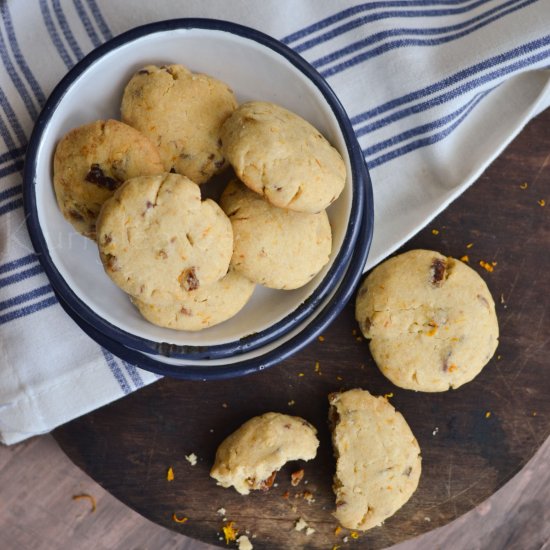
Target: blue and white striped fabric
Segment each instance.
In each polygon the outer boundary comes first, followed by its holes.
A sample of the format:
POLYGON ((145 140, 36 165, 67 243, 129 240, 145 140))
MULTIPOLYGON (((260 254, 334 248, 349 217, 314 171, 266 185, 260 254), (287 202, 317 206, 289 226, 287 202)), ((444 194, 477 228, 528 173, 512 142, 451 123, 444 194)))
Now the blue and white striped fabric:
POLYGON ((472 183, 533 115, 550 105, 550 0, 467 1, 453 0, 392 0, 357 3, 347 0, 185 0, 126 1, 98 0, 0 0, 0 63, 0 312, 0 431, 3 442, 12 443, 45 431, 124 395, 156 379, 154 375, 135 368, 105 352, 81 332, 62 311, 34 255, 25 230, 22 207, 21 173, 26 145, 36 117, 55 84, 86 53, 113 36, 139 24, 177 17, 207 17, 227 19, 251 26, 282 40, 312 63, 329 82, 347 109, 371 170, 375 194, 376 225, 370 267, 407 240, 472 183))

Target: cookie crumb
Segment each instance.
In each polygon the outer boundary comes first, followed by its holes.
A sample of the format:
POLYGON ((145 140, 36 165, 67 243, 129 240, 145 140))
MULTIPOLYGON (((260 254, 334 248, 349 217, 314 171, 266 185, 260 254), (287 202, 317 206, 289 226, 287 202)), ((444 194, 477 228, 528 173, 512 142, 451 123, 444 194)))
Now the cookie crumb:
POLYGON ((315 362, 315 366, 314 368, 315 372, 320 374, 320 365, 319 361, 317 361, 315 362))
POLYGON ((394 397, 394 396, 393 392, 389 392, 391 393, 387 393, 383 395, 383 398, 387 400, 390 398, 394 397))
POLYGON ((222 403, 222 407, 224 408, 228 408, 228 407, 227 403, 222 403))
POLYGON ((357 539, 359 538, 359 533, 355 531, 352 531, 350 534, 351 538, 356 540, 357 539))
POLYGON ((301 517, 296 521, 294 529, 297 531, 301 531, 307 528, 308 526, 307 522, 301 517))
POLYGON ((431 231, 433 235, 437 235, 439 234, 439 230, 435 229, 432 229, 431 231))
POLYGON ((166 478, 169 482, 174 480, 174 472, 172 467, 169 467, 167 471, 166 478))
POLYGON ((474 245, 473 241, 472 243, 468 243, 466 246, 467 249, 471 249, 474 245))
POLYGON ((238 546, 238 550, 252 550, 253 546, 249 539, 246 535, 241 535, 237 540, 238 546))
POLYGON ((298 377, 304 377, 304 373, 298 373, 298 377))
POLYGON ((436 426, 432 432, 432 435, 435 436, 438 434, 439 430, 438 426, 437 428, 436 426))
POLYGON ((295 401, 293 400, 291 400, 288 402, 288 406, 293 406, 295 403, 295 401))
POLYGON ((491 417, 491 412, 489 411, 488 410, 485 414, 485 418, 487 418, 487 419, 491 417))
POLYGON ((306 535, 309 536, 310 536, 315 533, 315 529, 314 529, 310 527, 309 526, 306 530, 306 535))
POLYGON ((467 255, 463 255, 460 259, 461 261, 465 263, 469 263, 469 256, 467 255))
POLYGON ((521 182, 523 183, 519 184, 520 189, 524 190, 528 188, 528 183, 526 182, 521 182))
POLYGON ((325 341, 325 337, 323 336, 319 336, 318 338, 319 342, 323 342, 325 341))
POLYGON ((534 411, 530 414, 534 417, 535 417, 537 416, 537 412, 535 411, 534 411))
POLYGON ((221 516, 225 516, 226 515, 226 511, 225 508, 222 507, 217 510, 217 514, 221 516))
POLYGON ((195 466, 197 463, 197 456, 193 453, 189 454, 191 455, 185 455, 185 459, 192 465, 190 466, 195 466))
POLYGON ((541 199, 537 201, 540 206, 543 207, 547 204, 546 203, 545 199, 541 199))
POLYGON ((349 540, 348 536, 346 536, 342 539, 344 543, 348 543, 349 540))
POLYGON ((429 522, 431 522, 431 518, 427 516, 425 516, 424 519, 424 521, 429 522))
POLYGON ((311 504, 315 502, 315 498, 314 500, 313 495, 310 491, 304 491, 303 495, 304 501, 305 499, 307 503, 311 505, 311 504))

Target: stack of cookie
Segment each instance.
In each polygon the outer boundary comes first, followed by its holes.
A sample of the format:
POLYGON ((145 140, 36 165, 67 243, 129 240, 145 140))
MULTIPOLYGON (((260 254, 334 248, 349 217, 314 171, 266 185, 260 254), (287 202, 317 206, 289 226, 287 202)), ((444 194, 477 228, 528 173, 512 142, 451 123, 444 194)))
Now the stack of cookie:
POLYGON ((149 66, 137 71, 125 87, 121 107, 122 120, 97 121, 72 130, 59 143, 54 156, 54 185, 58 203, 65 218, 82 234, 97 241, 100 256, 107 275, 128 294, 142 315, 153 324, 180 330, 200 330, 229 319, 247 303, 257 283, 275 289, 296 289, 310 282, 329 261, 332 245, 331 227, 325 209, 339 196, 345 185, 346 171, 342 157, 314 127, 290 111, 269 103, 251 102, 238 106, 234 93, 226 84, 207 75, 196 74, 179 65, 149 66), (219 205, 211 199, 201 200, 201 188, 231 164, 236 174, 222 194, 219 205))

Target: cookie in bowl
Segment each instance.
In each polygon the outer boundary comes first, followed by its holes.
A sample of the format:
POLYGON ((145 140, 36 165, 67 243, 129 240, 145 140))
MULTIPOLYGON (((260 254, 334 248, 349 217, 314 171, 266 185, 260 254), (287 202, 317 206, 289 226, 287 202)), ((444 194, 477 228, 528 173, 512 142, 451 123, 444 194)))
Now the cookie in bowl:
POLYGON ((325 210, 317 213, 296 212, 274 206, 263 197, 252 191, 236 179, 231 181, 222 194, 220 204, 231 221, 234 235, 234 249, 231 262, 234 268, 252 281, 270 288, 287 290, 301 287, 310 281, 323 267, 329 261, 332 244, 331 226, 325 210))
POLYGON ((221 134, 224 155, 230 162, 239 178, 252 190, 262 195, 275 206, 302 212, 316 213, 325 209, 338 198, 344 187, 346 179, 346 169, 341 155, 314 126, 298 115, 278 105, 269 102, 253 101, 241 105, 223 124, 221 134))
POLYGON ((201 202, 200 187, 184 176, 166 173, 158 176, 140 177, 129 180, 104 204, 97 222, 98 245, 101 259, 106 273, 125 292, 148 303, 165 304, 185 299, 189 293, 217 281, 226 275, 233 248, 233 235, 230 221, 217 204, 209 199, 201 202))
POLYGON ((165 170, 182 174, 199 184, 206 182, 215 174, 220 172, 228 166, 221 152, 220 126, 238 105, 233 92, 224 82, 205 74, 193 73, 183 66, 178 64, 160 66, 148 65, 137 71, 125 87, 121 107, 122 120, 148 136, 159 148, 165 170))
POLYGON ((96 220, 102 205, 124 181, 133 177, 159 174, 164 172, 158 149, 150 140, 134 128, 116 120, 109 119, 97 121, 72 129, 60 140, 55 150, 53 163, 54 169, 54 189, 59 207, 63 215, 79 233, 95 240, 96 230, 96 220))

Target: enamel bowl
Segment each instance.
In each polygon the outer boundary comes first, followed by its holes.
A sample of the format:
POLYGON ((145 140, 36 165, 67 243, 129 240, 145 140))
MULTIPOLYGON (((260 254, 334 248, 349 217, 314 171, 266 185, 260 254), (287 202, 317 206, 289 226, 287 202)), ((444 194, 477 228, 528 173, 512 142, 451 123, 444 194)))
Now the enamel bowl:
POLYGON ((27 150, 24 179, 27 224, 33 245, 57 295, 66 309, 92 332, 119 347, 159 361, 205 361, 243 356, 266 348, 277 349, 277 342, 305 325, 322 311, 333 319, 346 303, 339 300, 328 300, 345 281, 351 281, 348 271, 362 272, 372 233, 373 217, 371 184, 362 154, 345 111, 328 85, 310 65, 283 44, 255 30, 224 21, 195 19, 176 19, 138 27, 120 35, 93 51, 72 69, 54 90, 37 121, 27 150), (258 286, 246 307, 230 320, 199 332, 184 332, 155 326, 143 319, 127 297, 105 274, 94 242, 77 234, 60 212, 54 195, 52 179, 52 159, 57 142, 70 129, 97 119, 120 118, 119 108, 124 86, 135 72, 145 65, 180 63, 194 71, 206 73, 226 82, 235 92, 239 102, 255 99, 274 102, 300 115, 317 127, 342 154, 347 168, 347 182, 341 197, 327 209, 334 238, 330 261, 312 281, 300 289, 289 291, 272 290, 258 286), (357 247, 360 234, 365 250, 357 247))

